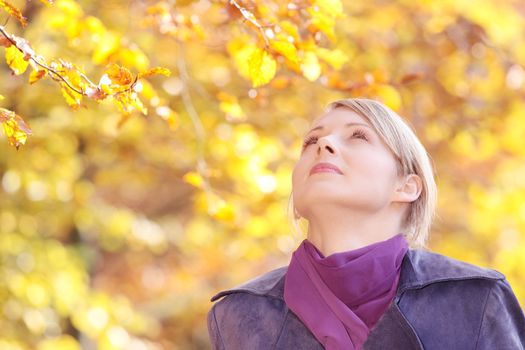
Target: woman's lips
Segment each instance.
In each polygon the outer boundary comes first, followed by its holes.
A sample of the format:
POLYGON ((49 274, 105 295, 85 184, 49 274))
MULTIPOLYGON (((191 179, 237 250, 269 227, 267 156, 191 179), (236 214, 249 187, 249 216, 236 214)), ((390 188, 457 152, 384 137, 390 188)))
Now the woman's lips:
POLYGON ((329 172, 338 174, 342 174, 341 170, 336 166, 330 163, 325 162, 321 162, 312 167, 310 171, 310 175, 320 172, 329 172))

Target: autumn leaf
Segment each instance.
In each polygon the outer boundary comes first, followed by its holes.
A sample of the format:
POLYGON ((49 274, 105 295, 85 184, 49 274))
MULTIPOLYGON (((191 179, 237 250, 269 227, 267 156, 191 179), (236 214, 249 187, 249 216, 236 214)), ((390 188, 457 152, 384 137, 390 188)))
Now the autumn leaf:
POLYGON ((107 67, 106 73, 111 81, 116 84, 121 85, 127 85, 132 83, 133 81, 133 77, 131 73, 127 68, 120 66, 116 64, 112 64, 107 67))
POLYGON ((315 81, 319 77, 321 73, 321 68, 317 56, 312 52, 306 52, 301 65, 301 70, 304 76, 310 81, 315 81))
MULTIPOLYGON (((6 48, 12 45, 12 42, 6 37, 2 35, 0 37, 0 46, 6 47, 6 48)), ((0 27, 1 29, 1 25, 0 27)))
POLYGON ((374 86, 372 90, 377 97, 386 105, 397 112, 401 107, 402 103, 401 96, 395 88, 390 85, 384 84, 379 84, 374 86))
POLYGON ((274 40, 270 41, 270 47, 272 48, 280 54, 287 58, 289 60, 295 63, 297 63, 298 59, 297 54, 297 50, 295 46, 291 43, 287 41, 279 40, 274 40))
POLYGON ((216 194, 214 193, 207 193, 207 210, 209 215, 216 219, 220 221, 227 222, 232 222, 235 217, 235 213, 231 204, 227 202, 216 194))
POLYGON ((16 46, 12 45, 5 49, 5 53, 6 61, 9 66, 15 75, 19 75, 23 74, 27 68, 28 62, 24 59, 24 55, 16 46))
POLYGON ((416 72, 412 73, 409 73, 402 76, 399 82, 401 84, 407 84, 416 80, 423 78, 424 74, 421 72, 416 72))
POLYGON ((330 50, 325 48, 317 47, 316 52, 317 56, 329 64, 335 69, 339 70, 349 59, 347 55, 343 51, 338 49, 334 50, 330 50))
POLYGON ((9 143, 17 148, 17 149, 26 142, 28 136, 32 134, 32 132, 30 128, 21 117, 15 114, 15 112, 2 108, 0 108, 0 124, 2 124, 4 132, 7 137, 9 143))
POLYGON ((168 77, 171 75, 171 71, 169 69, 161 67, 155 67, 151 69, 150 69, 145 72, 139 73, 139 78, 147 77, 158 74, 161 74, 168 77))
POLYGON ((142 102, 138 97, 137 92, 128 91, 124 91, 113 95, 113 100, 120 112, 127 114, 131 113, 136 110, 140 111, 142 114, 147 115, 147 108, 145 108, 142 102))
POLYGON ((285 20, 279 23, 279 27, 295 41, 299 41, 300 37, 298 29, 296 25, 295 25, 291 22, 287 20, 285 20))
POLYGON ((333 17, 326 14, 322 12, 316 11, 310 8, 306 10, 311 14, 312 18, 311 24, 308 29, 313 33, 317 32, 318 30, 325 34, 331 41, 335 41, 335 33, 334 28, 335 24, 335 20, 333 17))
POLYGON ((252 54, 248 60, 249 72, 250 78, 252 82, 253 87, 257 87, 265 84, 272 80, 275 75, 276 71, 276 62, 273 57, 264 50, 259 48, 257 48, 252 54))
POLYGON ((32 84, 36 82, 46 76, 47 72, 47 70, 43 69, 41 70, 32 70, 29 77, 29 83, 32 84))
POLYGON ((101 64, 107 62, 109 56, 113 54, 118 51, 121 40, 121 36, 115 33, 109 31, 105 31, 98 36, 97 45, 93 53, 92 58, 92 62, 96 64, 101 64))
POLYGON ((229 119, 241 120, 245 118, 246 116, 242 108, 239 104, 236 96, 221 91, 217 95, 218 100, 220 101, 219 108, 226 114, 229 119))
POLYGON ((341 0, 316 0, 313 5, 318 7, 320 11, 330 15, 334 17, 339 17, 343 15, 343 8, 341 0))
POLYGON ((0 7, 4 9, 7 13, 18 20, 24 28, 27 24, 27 20, 22 14, 20 10, 6 1, 2 0, 0 0, 0 7))
POLYGON ((78 109, 81 105, 82 97, 82 95, 74 91, 68 86, 64 83, 61 83, 61 90, 62 94, 66 101, 68 105, 74 109, 78 109))
POLYGON ((200 174, 196 172, 188 172, 182 177, 183 181, 196 187, 202 189, 204 180, 200 174))

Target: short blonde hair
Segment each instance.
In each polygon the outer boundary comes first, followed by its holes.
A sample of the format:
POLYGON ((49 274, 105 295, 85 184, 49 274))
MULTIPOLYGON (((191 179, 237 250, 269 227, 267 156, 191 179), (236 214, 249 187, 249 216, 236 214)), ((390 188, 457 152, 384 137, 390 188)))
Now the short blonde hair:
MULTIPOLYGON (((402 119, 398 114, 383 104, 375 100, 360 98, 351 98, 333 101, 326 106, 325 113, 337 108, 348 108, 367 119, 391 151, 396 159, 399 175, 417 174, 422 180, 422 189, 418 198, 410 204, 408 211, 403 220, 404 235, 411 246, 417 248, 426 248, 431 225, 434 217, 437 199, 437 187, 435 182, 433 169, 429 155, 407 122, 402 119)), ((288 210, 290 218, 290 208, 294 212, 292 194, 290 194, 288 210)), ((292 215, 293 225, 296 230, 301 231, 296 219, 292 215)))

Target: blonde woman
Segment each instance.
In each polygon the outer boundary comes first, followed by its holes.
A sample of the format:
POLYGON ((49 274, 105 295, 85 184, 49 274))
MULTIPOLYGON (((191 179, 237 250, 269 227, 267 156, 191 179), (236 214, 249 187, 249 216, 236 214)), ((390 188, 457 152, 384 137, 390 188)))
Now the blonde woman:
POLYGON ((525 349, 525 316, 505 276, 496 270, 480 267, 432 252, 426 246, 436 202, 436 187, 431 164, 426 151, 409 126, 394 112, 379 102, 366 99, 344 99, 329 104, 325 113, 315 120, 305 138, 303 149, 292 175, 292 207, 296 220, 302 217, 308 222, 307 236, 293 253, 289 265, 273 270, 233 288, 216 294, 211 300, 216 302, 208 313, 208 328, 213 349, 288 349, 448 349, 525 349))

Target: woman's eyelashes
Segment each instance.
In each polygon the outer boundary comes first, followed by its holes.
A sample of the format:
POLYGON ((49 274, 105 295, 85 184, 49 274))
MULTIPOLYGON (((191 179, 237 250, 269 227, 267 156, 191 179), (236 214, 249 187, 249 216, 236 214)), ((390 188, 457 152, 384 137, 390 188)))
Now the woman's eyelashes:
MULTIPOLYGON (((350 137, 351 138, 360 138, 366 141, 368 141, 368 139, 364 131, 359 129, 355 129, 350 137)), ((304 149, 309 146, 309 145, 317 142, 318 141, 318 137, 316 136, 311 136, 305 140, 303 144, 303 149, 304 149)))

